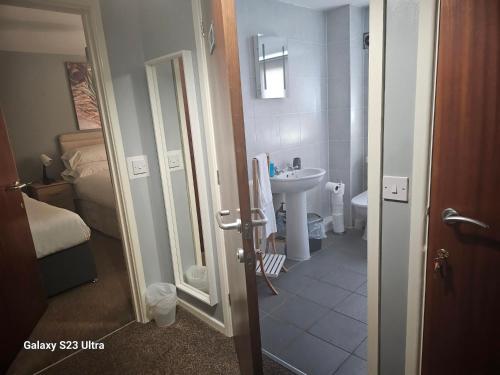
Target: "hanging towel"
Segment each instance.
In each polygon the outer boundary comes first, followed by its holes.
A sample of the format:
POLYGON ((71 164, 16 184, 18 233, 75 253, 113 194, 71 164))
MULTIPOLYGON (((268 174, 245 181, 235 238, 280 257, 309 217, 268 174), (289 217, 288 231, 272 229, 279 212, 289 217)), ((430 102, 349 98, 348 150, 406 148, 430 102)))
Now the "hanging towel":
POLYGON ((267 159, 267 154, 261 153, 255 157, 258 163, 259 194, 259 206, 264 212, 267 218, 267 224, 263 228, 264 238, 268 238, 270 234, 277 232, 276 222, 272 196, 270 180, 267 159))

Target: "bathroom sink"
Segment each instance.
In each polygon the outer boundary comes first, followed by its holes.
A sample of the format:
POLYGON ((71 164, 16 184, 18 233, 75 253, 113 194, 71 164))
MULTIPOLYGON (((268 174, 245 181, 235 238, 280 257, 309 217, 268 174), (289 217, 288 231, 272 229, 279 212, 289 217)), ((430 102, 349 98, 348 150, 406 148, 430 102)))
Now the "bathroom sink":
POLYGON ((287 214, 286 226, 287 240, 287 257, 292 260, 301 261, 306 260, 310 258, 310 253, 308 236, 306 191, 311 189, 318 185, 325 174, 325 170, 320 168, 306 168, 304 169, 285 172, 271 178, 271 189, 273 193, 284 193, 285 197, 287 214))
POLYGON ((325 174, 325 170, 320 168, 305 168, 300 170, 288 171, 270 178, 271 184, 271 189, 273 193, 295 193, 304 192, 313 188, 319 184, 325 174))

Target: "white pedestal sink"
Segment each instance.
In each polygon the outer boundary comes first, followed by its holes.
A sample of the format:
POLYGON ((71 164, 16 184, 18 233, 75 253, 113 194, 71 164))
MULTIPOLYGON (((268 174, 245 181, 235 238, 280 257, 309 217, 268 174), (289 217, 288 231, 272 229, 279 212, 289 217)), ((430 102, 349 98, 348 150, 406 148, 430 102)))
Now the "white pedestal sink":
POLYGON ((325 170, 320 168, 307 168, 299 170, 289 171, 273 177, 271 177, 271 189, 273 193, 285 193, 287 215, 286 217, 287 257, 293 260, 302 261, 310 258, 309 241, 307 223, 307 215, 306 192, 319 184, 325 174, 325 170))

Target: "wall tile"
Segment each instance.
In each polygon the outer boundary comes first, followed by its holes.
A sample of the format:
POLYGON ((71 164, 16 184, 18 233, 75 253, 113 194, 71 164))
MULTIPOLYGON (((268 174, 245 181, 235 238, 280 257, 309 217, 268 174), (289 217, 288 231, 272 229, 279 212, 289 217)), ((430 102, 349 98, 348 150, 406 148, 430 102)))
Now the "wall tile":
POLYGON ((354 43, 357 47, 358 45, 362 46, 362 36, 364 29, 364 8, 353 6, 351 6, 350 13, 350 38, 354 43))
POLYGON ((327 43, 333 43, 341 41, 349 40, 349 15, 350 11, 349 6, 343 6, 330 11, 327 15, 327 43))
POLYGON ((295 147, 299 145, 301 137, 300 122, 300 115, 296 114, 291 114, 289 115, 276 116, 276 119, 279 126, 280 141, 280 145, 282 148, 295 147))
POLYGON ((349 70, 350 52, 349 43, 350 42, 347 40, 334 43, 328 43, 327 46, 328 70, 328 78, 336 78, 348 74, 349 70))
POLYGON ((350 139, 351 131, 351 113, 350 109, 346 107, 346 108, 331 109, 328 113, 329 115, 330 139, 335 140, 342 140, 347 141, 350 139))
POLYGON ((349 169, 350 165, 350 141, 333 141, 334 145, 333 146, 333 166, 332 164, 333 169, 349 169))
POLYGON ((290 39, 288 43, 289 51, 289 76, 294 77, 298 75, 302 76, 323 77, 326 75, 326 49, 324 44, 320 44, 290 39))
POLYGON ((350 78, 348 73, 346 75, 335 78, 328 79, 328 108, 331 109, 343 108, 350 107, 350 78))
POLYGON ((256 133, 255 152, 272 152, 280 147, 280 130, 278 126, 274 126, 277 120, 274 116, 256 116, 254 119, 255 135, 256 133))
POLYGON ((356 108, 352 107, 350 111, 351 120, 350 123, 350 131, 351 139, 359 139, 364 137, 364 109, 362 108, 356 108))

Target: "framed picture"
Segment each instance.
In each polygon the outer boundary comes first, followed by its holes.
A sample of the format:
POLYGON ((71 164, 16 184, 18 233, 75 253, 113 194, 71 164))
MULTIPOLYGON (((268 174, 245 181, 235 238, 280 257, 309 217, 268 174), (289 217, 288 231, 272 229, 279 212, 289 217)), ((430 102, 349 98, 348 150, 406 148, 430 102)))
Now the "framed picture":
POLYGON ((101 128, 101 122, 97 99, 96 91, 93 78, 90 64, 83 62, 65 62, 68 74, 70 86, 73 98, 73 101, 79 128, 80 130, 101 128))

